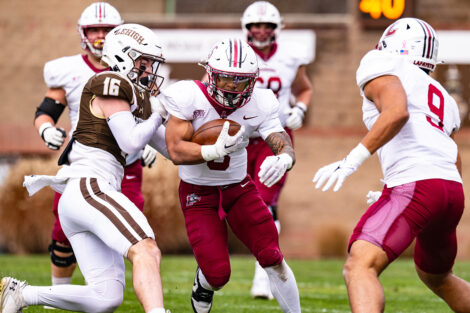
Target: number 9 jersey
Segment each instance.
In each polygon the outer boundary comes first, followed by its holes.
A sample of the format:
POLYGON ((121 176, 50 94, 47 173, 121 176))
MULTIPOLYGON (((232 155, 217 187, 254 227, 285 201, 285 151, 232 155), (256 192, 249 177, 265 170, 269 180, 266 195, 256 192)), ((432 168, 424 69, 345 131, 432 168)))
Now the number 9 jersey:
POLYGON ((363 88, 367 83, 375 78, 386 75, 392 75, 398 77, 406 93, 409 119, 397 135, 377 151, 387 187, 392 187, 419 180, 436 178, 462 182, 456 166, 457 154, 457 145, 449 136, 460 128, 460 120, 458 107, 455 101, 441 85, 417 66, 409 62, 406 58, 383 51, 374 50, 367 53, 362 59, 356 75, 357 84, 360 88, 363 99, 363 120, 366 126, 370 130, 380 114, 374 103, 367 99, 364 95, 363 88))

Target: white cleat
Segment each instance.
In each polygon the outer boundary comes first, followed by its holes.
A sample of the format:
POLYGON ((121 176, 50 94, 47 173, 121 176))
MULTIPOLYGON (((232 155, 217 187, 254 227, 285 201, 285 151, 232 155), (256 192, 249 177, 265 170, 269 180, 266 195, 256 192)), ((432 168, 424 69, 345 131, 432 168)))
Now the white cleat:
POLYGON ((22 295, 22 289, 27 286, 27 282, 22 282, 16 279, 9 277, 3 277, 0 283, 0 305, 1 313, 22 313, 22 308, 26 307, 26 304, 22 295))
POLYGON ((256 262, 255 273, 253 280, 253 284, 251 290, 251 294, 253 298, 272 300, 274 297, 271 291, 270 286, 269 279, 267 274, 265 270, 260 266, 258 262, 256 262))

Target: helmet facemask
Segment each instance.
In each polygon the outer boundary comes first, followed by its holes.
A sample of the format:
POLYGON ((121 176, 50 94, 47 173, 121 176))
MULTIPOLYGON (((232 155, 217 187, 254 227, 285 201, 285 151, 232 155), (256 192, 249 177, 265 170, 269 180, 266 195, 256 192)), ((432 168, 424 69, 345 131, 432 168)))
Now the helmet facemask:
POLYGON ((79 31, 81 38, 81 45, 82 49, 87 50, 88 50, 99 60, 102 56, 102 50, 105 41, 104 38, 99 38, 90 43, 90 41, 88 37, 88 30, 92 28, 101 28, 105 29, 104 32, 107 33, 112 30, 115 26, 103 26, 99 26, 79 27, 79 31))
POLYGON ((164 59, 153 55, 144 54, 130 48, 128 55, 133 61, 133 66, 127 75, 129 79, 139 91, 144 92, 148 92, 152 95, 154 95, 158 92, 160 87, 163 83, 164 77, 157 74, 161 63, 164 63, 164 59))
POLYGON ((273 23, 251 23, 246 25, 247 31, 247 41, 257 48, 262 49, 271 45, 275 42, 276 38, 276 32, 275 32, 277 25, 273 23), (260 41, 256 39, 256 35, 260 32, 264 32, 268 34, 268 38, 264 41, 260 41), (252 27, 259 28, 256 30, 252 30, 252 27), (261 25, 263 24, 266 26, 261 25))
POLYGON ((226 108, 235 109, 240 108, 248 102, 251 96, 257 77, 257 73, 238 73, 219 71, 207 65, 206 70, 208 74, 209 81, 208 92, 216 102, 226 108))

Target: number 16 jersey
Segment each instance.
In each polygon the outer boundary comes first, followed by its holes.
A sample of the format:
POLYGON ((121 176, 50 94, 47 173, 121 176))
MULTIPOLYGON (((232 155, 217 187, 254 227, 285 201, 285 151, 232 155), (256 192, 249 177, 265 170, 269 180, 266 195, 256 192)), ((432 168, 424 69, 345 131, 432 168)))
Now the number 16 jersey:
POLYGON ((383 51, 373 50, 364 56, 357 71, 356 78, 363 97, 363 120, 369 131, 379 116, 379 112, 374 104, 364 96, 363 89, 366 84, 375 78, 386 75, 392 75, 398 77, 406 93, 409 118, 397 135, 377 151, 384 176, 385 183, 390 187, 421 180, 436 178, 462 182, 460 175, 455 164, 457 157, 457 145, 449 136, 460 128, 460 120, 458 107, 455 101, 440 84, 417 66, 412 64, 406 57, 392 54, 383 51))

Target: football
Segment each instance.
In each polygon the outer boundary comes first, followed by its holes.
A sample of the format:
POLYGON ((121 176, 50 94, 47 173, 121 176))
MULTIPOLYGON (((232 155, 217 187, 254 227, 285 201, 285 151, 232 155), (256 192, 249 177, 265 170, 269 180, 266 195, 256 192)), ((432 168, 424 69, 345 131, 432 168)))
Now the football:
POLYGON ((192 136, 191 141, 192 142, 202 145, 210 145, 215 143, 222 129, 224 122, 227 121, 230 123, 228 134, 232 136, 238 132, 241 127, 241 125, 234 121, 227 119, 217 119, 208 122, 202 125, 196 130, 192 136))

